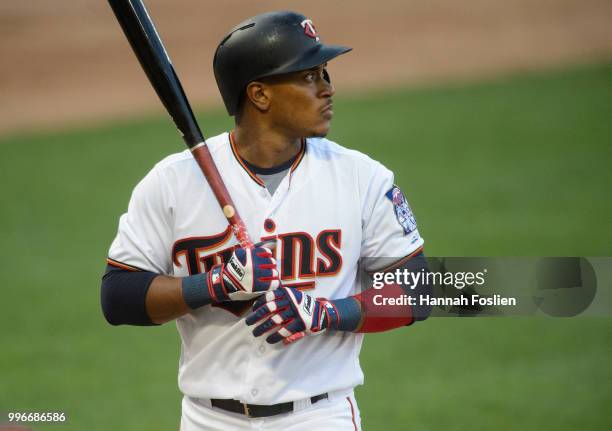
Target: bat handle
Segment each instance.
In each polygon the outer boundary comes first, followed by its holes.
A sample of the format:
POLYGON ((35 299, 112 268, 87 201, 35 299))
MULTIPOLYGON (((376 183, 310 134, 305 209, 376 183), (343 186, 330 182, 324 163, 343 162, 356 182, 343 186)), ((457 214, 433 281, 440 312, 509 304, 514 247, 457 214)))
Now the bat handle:
POLYGON ((232 228, 233 233, 243 248, 253 248, 254 244, 249 235, 245 224, 237 211, 229 193, 213 160, 209 150, 205 142, 203 141, 191 147, 191 151, 194 158, 200 167, 218 202, 225 216, 232 228))

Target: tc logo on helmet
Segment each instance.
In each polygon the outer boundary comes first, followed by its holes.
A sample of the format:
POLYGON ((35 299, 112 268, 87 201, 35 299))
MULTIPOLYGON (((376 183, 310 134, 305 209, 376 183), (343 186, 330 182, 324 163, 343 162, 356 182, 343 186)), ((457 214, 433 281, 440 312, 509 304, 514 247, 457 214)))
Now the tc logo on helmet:
POLYGON ((316 30, 314 25, 310 19, 306 19, 301 22, 301 26, 304 28, 304 33, 309 37, 315 39, 318 43, 319 39, 319 38, 316 33, 316 30))

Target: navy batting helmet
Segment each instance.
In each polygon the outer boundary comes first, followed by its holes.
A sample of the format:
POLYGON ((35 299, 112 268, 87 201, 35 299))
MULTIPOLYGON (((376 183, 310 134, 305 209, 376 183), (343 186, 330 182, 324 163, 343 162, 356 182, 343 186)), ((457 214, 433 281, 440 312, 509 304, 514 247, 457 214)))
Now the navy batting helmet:
POLYGON ((254 16, 242 22, 228 33, 217 47, 213 62, 215 78, 227 110, 230 115, 234 115, 238 109, 242 95, 248 83, 264 77, 306 70, 320 65, 353 49, 347 47, 332 45, 323 45, 312 22, 301 14, 287 11, 277 11, 254 16))

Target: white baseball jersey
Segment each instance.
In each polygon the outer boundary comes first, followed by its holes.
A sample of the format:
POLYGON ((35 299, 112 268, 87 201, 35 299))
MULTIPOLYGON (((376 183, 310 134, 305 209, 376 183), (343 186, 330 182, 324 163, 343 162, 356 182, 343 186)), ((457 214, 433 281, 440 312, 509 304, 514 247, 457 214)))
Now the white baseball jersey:
MULTIPOLYGON (((313 296, 334 299, 348 297, 358 292, 356 277, 360 257, 402 257, 411 254, 424 244, 402 193, 393 184, 393 174, 379 163, 356 151, 347 149, 323 138, 307 139, 290 171, 272 196, 240 158, 228 132, 207 140, 211 154, 254 242, 268 238, 277 238, 276 259, 283 284, 297 286, 313 296)), ((289 346, 267 344, 264 337, 255 338, 243 318, 220 306, 204 306, 176 320, 182 343, 179 370, 179 388, 185 395, 196 398, 232 398, 255 404, 273 404, 303 399, 326 392, 353 388, 364 381, 358 358, 364 335, 344 332, 329 332, 305 338, 289 346)), ((148 271, 181 277, 208 270, 214 264, 227 257, 237 243, 210 188, 190 152, 186 151, 168 157, 157 164, 135 188, 126 214, 121 217, 117 236, 111 246, 109 256, 114 261, 148 271)))

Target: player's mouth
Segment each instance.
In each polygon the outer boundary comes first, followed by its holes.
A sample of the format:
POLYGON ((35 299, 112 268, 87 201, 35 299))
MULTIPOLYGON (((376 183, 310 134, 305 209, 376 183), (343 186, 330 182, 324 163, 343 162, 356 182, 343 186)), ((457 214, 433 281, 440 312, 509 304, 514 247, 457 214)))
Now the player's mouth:
POLYGON ((321 111, 323 117, 324 117, 329 120, 330 119, 333 117, 333 104, 334 103, 330 102, 329 103, 325 105, 321 111))

